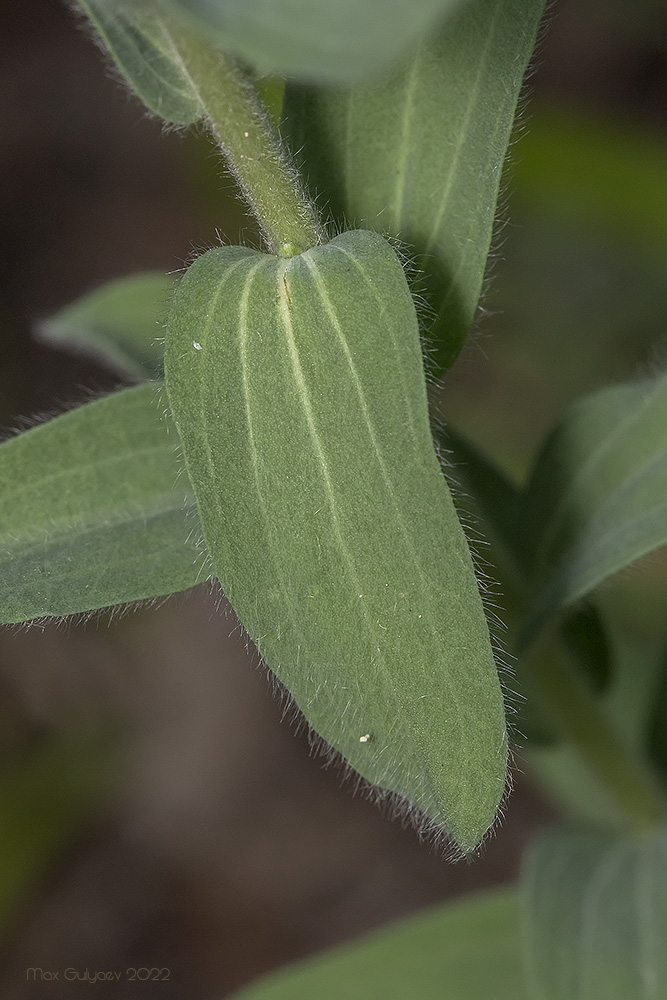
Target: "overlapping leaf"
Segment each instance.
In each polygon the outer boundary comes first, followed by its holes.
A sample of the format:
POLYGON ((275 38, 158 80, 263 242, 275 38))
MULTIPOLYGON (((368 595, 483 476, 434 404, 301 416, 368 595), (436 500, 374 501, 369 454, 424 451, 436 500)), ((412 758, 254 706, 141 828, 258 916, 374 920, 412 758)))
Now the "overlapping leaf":
POLYGON ((586 398, 573 407, 548 441, 539 458, 527 492, 529 516, 526 524, 535 526, 532 538, 536 554, 534 579, 540 586, 527 634, 534 634, 547 617, 583 596, 609 576, 667 542, 667 376, 663 376, 609 388, 586 398))
POLYGON ((329 0, 170 0, 173 7, 192 16, 201 29, 217 38, 222 48, 238 55, 262 72, 274 73, 336 85, 379 74, 407 53, 441 20, 462 4, 464 0, 395 0, 338 0, 334 3, 329 0))
POLYGON ((207 577, 193 498, 186 477, 179 477, 176 433, 163 412, 153 383, 117 393, 64 414, 0 444, 0 622, 11 623, 47 616, 60 616, 184 590, 207 577))
POLYGON ((164 12, 157 3, 123 0, 77 0, 93 23, 110 54, 127 80, 147 107, 166 120, 178 124, 189 124, 201 117, 202 112, 196 91, 173 45, 171 34, 164 17, 164 12))
POLYGON ((43 340, 96 356, 125 374, 141 379, 153 379, 161 376, 163 366, 162 325, 173 290, 173 279, 158 272, 136 274, 113 281, 87 294, 39 324, 38 333, 43 340))
POLYGON ((371 782, 408 798, 451 832, 463 850, 474 848, 494 818, 505 784, 506 744, 502 697, 468 547, 435 454, 429 426, 425 382, 415 310, 400 263, 386 241, 371 232, 352 232, 287 261, 235 247, 210 251, 195 262, 180 283, 169 319, 165 359, 167 386, 207 544, 226 595, 266 661, 290 691, 315 730, 371 782))
POLYGON ((481 895, 446 905, 378 932, 353 944, 318 956, 255 984, 236 995, 236 1000, 337 1000, 343 997, 367 1000, 403 1000, 407 997, 442 998, 454 1000, 528 1000, 523 984, 518 896, 513 889, 481 895))
POLYGON ((338 223, 363 225, 400 238, 423 275, 424 289, 431 312, 426 333, 434 369, 441 371, 450 365, 460 350, 478 304, 489 248, 502 170, 524 72, 532 51, 543 6, 543 0, 474 0, 463 7, 391 77, 370 86, 339 90, 304 89, 288 85, 284 115, 285 127, 301 157, 311 187, 329 207, 338 223))
POLYGON ((530 995, 545 1000, 649 1000, 667 995, 667 872, 667 834, 664 829, 639 839, 566 830, 552 832, 541 838, 531 851, 524 874, 527 959, 530 995))

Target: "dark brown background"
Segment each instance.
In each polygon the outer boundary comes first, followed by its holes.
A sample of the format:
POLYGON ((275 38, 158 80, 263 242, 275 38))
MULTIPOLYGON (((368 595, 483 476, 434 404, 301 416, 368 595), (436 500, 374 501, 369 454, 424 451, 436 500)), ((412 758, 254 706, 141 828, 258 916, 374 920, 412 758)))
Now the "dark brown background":
MULTIPOLYGON (((342 784, 338 773, 310 755, 305 734, 295 736, 256 661, 247 659, 242 636, 204 588, 123 618, 0 633, 1 767, 3 774, 39 740, 58 731, 113 730, 115 773, 105 800, 15 907, 0 971, 0 994, 13 999, 80 996, 86 985, 27 984, 26 967, 122 970, 133 965, 170 967, 170 983, 96 986, 96 997, 219 998, 263 971, 440 900, 515 877, 523 845, 553 814, 520 772, 503 826, 475 863, 452 865, 342 784)), ((97 284, 140 269, 179 269, 194 249, 215 244, 217 230, 234 243, 247 223, 204 140, 164 132, 115 81, 73 15, 55 0, 25 0, 3 6, 0 16, 0 258, 0 423, 8 428, 35 412, 54 412, 119 384, 109 372, 39 345, 31 339, 31 324, 97 284)), ((553 6, 531 84, 535 97, 631 118, 664 135, 667 100, 667 47, 659 32, 661 4, 562 0, 553 6)), ((513 365, 511 378, 494 383, 494 352, 518 350, 505 318, 525 309, 518 272, 533 237, 525 215, 505 233, 506 248, 495 265, 495 286, 507 290, 486 302, 504 313, 481 320, 478 338, 450 379, 451 407, 479 438, 484 426, 470 415, 470 399, 536 395, 532 368, 513 365)), ((638 347, 618 367, 639 363, 664 330, 643 329, 638 347)), ((534 443, 530 433, 506 452, 508 461, 523 462, 534 443)), ((495 419, 489 441, 519 425, 510 415, 495 419)), ((535 399, 535 419, 540 427, 552 418, 535 399)), ((549 307, 528 302, 531 317, 549 307)))

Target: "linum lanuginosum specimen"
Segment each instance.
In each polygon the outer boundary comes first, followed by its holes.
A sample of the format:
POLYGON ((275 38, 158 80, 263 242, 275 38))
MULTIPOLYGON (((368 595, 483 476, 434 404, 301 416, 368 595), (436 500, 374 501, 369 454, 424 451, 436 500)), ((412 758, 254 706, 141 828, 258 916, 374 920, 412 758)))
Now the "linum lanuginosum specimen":
POLYGON ((504 791, 507 753, 503 701, 470 553, 431 441, 417 317, 400 262, 386 240, 369 231, 354 231, 286 260, 236 246, 211 250, 195 261, 180 283, 169 320, 166 353, 167 388, 209 551, 226 595, 267 664, 286 686, 314 729, 370 783, 407 798, 450 833, 463 851, 473 850, 491 824, 504 791))

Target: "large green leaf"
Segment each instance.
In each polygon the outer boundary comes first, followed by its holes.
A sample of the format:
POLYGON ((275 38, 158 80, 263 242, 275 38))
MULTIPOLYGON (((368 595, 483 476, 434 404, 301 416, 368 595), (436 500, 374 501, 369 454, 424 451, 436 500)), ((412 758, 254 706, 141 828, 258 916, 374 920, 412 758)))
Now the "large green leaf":
POLYGON ((197 94, 175 48, 161 9, 157 4, 116 0, 76 0, 95 27, 109 52, 127 80, 147 107, 166 120, 178 124, 189 124, 197 120, 202 114, 197 94))
POLYGON ((490 242, 502 169, 525 69, 532 51, 543 6, 542 0, 476 0, 467 4, 393 76, 375 85, 344 90, 319 90, 287 86, 284 124, 301 159, 312 190, 326 202, 338 223, 363 225, 400 238, 422 274, 428 309, 427 347, 436 371, 446 369, 458 354, 477 308, 490 242))
POLYGON ((537 596, 526 634, 531 636, 547 617, 583 596, 608 577, 650 551, 667 543, 667 376, 607 388, 577 403, 550 437, 539 458, 527 492, 528 525, 539 526, 532 539, 535 555, 534 574, 537 596))
POLYGON ((172 7, 193 16, 201 29, 214 35, 224 49, 236 54, 264 73, 277 73, 330 84, 341 84, 380 73, 418 44, 437 22, 461 5, 463 0, 365 0, 283 0, 170 0, 172 7))
POLYGON ((525 902, 525 928, 530 996, 545 1000, 648 1000, 667 996, 667 834, 664 830, 635 839, 577 831, 556 831, 543 836, 531 850, 524 874, 525 902))
POLYGON ((252 985, 235 996, 235 1000, 374 1000, 405 1000, 409 997, 452 1000, 528 1000, 523 984, 521 957, 520 910, 518 895, 513 889, 482 894, 442 906, 379 931, 357 942, 317 956, 252 985))
POLYGON ((173 292, 173 279, 158 272, 148 272, 133 275, 110 282, 82 297, 39 324, 38 333, 44 340, 95 356, 124 373, 142 379, 153 379, 162 375, 162 328, 159 320, 164 320, 170 298, 173 292))
POLYGON ((226 595, 267 662, 289 690, 315 730, 370 782, 409 799, 450 832, 463 850, 473 849, 493 821, 504 788, 507 750, 502 697, 469 550, 435 454, 429 427, 425 382, 415 310, 400 263, 390 246, 375 233, 353 232, 285 261, 240 247, 214 249, 198 259, 180 283, 169 318, 165 360, 168 390, 208 547, 226 595))
POLYGON ((46 616, 61 616, 187 589, 208 576, 202 567, 206 563, 187 477, 178 475, 177 436, 164 413, 154 383, 117 393, 64 414, 0 444, 0 622, 11 623, 46 616))

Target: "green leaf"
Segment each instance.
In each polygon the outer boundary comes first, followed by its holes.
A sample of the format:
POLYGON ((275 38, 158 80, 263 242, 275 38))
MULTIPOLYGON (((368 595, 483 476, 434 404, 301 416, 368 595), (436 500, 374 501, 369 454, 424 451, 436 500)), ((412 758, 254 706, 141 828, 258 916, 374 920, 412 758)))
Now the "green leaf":
POLYGON ((598 692, 604 691, 610 682, 612 671, 612 657, 607 632, 599 610, 589 600, 570 610, 561 624, 561 634, 571 656, 586 668, 586 674, 594 690, 598 692))
MULTIPOLYGON (((483 552, 493 568, 491 574, 500 584, 503 621, 513 635, 518 629, 532 595, 529 581, 530 561, 530 533, 525 530, 529 514, 523 490, 513 484, 498 467, 451 427, 439 428, 436 433, 439 447, 449 453, 454 466, 452 474, 459 486, 456 499, 458 509, 463 510, 474 526, 480 525, 483 538, 489 543, 489 550, 483 552)), ((561 623, 560 634, 577 669, 596 693, 606 689, 611 676, 611 654, 604 621, 593 604, 587 602, 572 610, 561 623)), ((514 667, 512 682, 517 707, 516 728, 531 744, 552 742, 556 735, 540 704, 531 679, 529 665, 519 656, 514 667)), ((559 655, 557 645, 549 650, 551 655, 559 655)))
POLYGON ((263 73, 274 73, 324 83, 338 85, 370 77, 384 71, 418 44, 439 22, 462 4, 462 0, 413 0, 407 5, 404 0, 338 0, 334 3, 329 0, 171 0, 171 6, 193 17, 201 30, 211 34, 219 40, 221 47, 239 56, 263 73))
POLYGON ((314 957, 260 981, 235 995, 235 1000, 320 1000, 405 1000, 409 997, 452 1000, 527 1000, 523 984, 520 942, 520 906, 518 894, 513 890, 496 890, 444 905, 376 932, 361 940, 314 957))
POLYGON ((529 512, 528 524, 541 526, 534 539, 536 600, 525 632, 529 638, 549 617, 588 593, 602 581, 649 552, 667 543, 667 376, 607 388, 576 403, 547 442, 537 462, 526 496, 529 512))
POLYGON ((571 830, 554 831, 541 838, 530 852, 524 875, 526 953, 530 995, 543 1000, 643 1000, 667 995, 667 873, 667 832, 663 829, 639 840, 571 830))
POLYGON ((661 774, 663 781, 667 783, 667 656, 663 654, 653 688, 646 737, 647 749, 652 760, 661 774))
POLYGON ((429 308, 427 350, 437 374, 446 369, 457 356, 475 315, 488 255, 502 169, 523 76, 534 46, 543 0, 476 0, 466 5, 392 77, 376 85, 345 90, 317 90, 288 86, 284 113, 286 130, 299 153, 312 191, 328 204, 338 224, 361 225, 400 238, 423 277, 423 288, 429 308))
POLYGON ((130 85, 148 108, 166 120, 178 124, 191 124, 202 116, 197 94, 173 45, 171 35, 160 7, 151 3, 113 1, 107 0, 76 0, 96 29, 110 54, 130 85))
POLYGON ((39 323, 37 334, 45 341, 93 355, 124 374, 143 379, 153 379, 161 376, 163 367, 162 326, 174 285, 172 278, 159 273, 142 273, 112 281, 91 292, 39 323))
POLYGON ((605 115, 600 107, 592 111, 565 105, 558 107, 550 101, 548 105, 531 104, 530 128, 521 139, 514 175, 514 185, 517 195, 529 208, 558 214, 560 218, 571 219, 589 234, 595 228, 603 230, 606 240, 611 233, 640 242, 643 262, 646 250, 658 250, 662 262, 667 238, 667 143, 659 130, 647 130, 641 121, 621 118, 617 109, 605 115))
POLYGON ((446 827, 464 851, 475 847, 493 820, 504 789, 507 750, 502 697, 470 554, 432 444, 416 313, 400 263, 388 243, 371 232, 353 232, 285 261, 239 247, 211 250, 196 261, 179 285, 169 319, 165 359, 168 390, 204 532, 223 590, 267 663, 285 685, 315 730, 370 782, 415 802, 433 821, 446 827))
POLYGON ((450 454, 453 465, 452 477, 459 485, 458 506, 481 525, 484 537, 491 545, 492 559, 500 573, 504 584, 508 579, 519 591, 525 588, 525 556, 523 551, 525 535, 525 515, 522 491, 506 477, 504 473, 474 445, 449 425, 436 428, 435 436, 441 451, 450 454))
POLYGON ((3 580, 0 622, 11 623, 49 616, 60 616, 166 594, 188 588, 207 577, 193 500, 187 479, 179 474, 177 434, 163 413, 155 383, 122 391, 69 412, 0 444, 0 576, 3 580))

